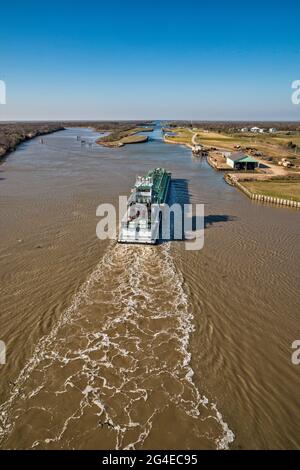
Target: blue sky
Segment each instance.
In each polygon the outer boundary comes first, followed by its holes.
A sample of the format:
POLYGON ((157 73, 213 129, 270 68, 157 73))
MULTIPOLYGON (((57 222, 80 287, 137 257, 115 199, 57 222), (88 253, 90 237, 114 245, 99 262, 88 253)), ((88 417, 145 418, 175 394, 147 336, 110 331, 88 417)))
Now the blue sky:
POLYGON ((5 80, 7 88, 7 105, 0 105, 0 120, 23 119, 250 119, 289 119, 300 120, 300 107, 291 103, 291 82, 300 78, 300 1, 255 1, 248 2, 218 1, 204 2, 191 0, 187 2, 167 1, 94 1, 85 2, 57 1, 45 2, 29 1, 2 2, 0 34, 0 79, 5 80))

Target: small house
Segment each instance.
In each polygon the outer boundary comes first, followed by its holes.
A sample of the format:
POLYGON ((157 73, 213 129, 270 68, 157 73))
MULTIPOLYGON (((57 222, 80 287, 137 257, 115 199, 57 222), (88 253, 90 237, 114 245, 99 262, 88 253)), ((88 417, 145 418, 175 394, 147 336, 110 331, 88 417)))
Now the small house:
POLYGON ((257 133, 260 132, 260 128, 258 127, 253 127, 249 130, 253 133, 257 133))

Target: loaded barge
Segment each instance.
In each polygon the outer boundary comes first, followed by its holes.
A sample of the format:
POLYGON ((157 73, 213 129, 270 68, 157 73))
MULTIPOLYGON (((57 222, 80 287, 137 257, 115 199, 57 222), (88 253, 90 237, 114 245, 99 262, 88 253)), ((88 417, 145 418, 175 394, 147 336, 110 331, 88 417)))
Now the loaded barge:
POLYGON ((161 168, 157 168, 148 172, 144 177, 138 176, 127 203, 127 210, 121 222, 120 231, 118 241, 122 243, 132 243, 155 244, 159 237, 159 231, 161 219, 161 210, 167 199, 171 177, 172 174, 161 168))

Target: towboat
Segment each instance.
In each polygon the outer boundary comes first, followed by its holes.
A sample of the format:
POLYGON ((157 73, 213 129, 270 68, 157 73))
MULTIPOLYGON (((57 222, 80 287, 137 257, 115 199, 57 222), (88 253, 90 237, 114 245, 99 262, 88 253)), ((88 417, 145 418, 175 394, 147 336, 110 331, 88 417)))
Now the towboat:
POLYGON ((127 202, 127 210, 121 222, 119 234, 118 242, 123 243, 131 243, 154 244, 158 241, 161 218, 161 210, 167 199, 171 178, 171 174, 164 169, 159 168, 150 171, 144 176, 138 176, 127 202))

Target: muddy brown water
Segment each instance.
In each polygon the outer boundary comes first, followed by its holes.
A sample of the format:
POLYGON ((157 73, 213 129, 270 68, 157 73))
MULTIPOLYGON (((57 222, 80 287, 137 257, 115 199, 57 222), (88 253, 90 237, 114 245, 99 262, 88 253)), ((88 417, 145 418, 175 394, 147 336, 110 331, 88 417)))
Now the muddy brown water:
POLYGON ((226 448, 296 448, 300 446, 300 367, 291 363, 291 343, 300 337, 299 315, 300 285, 300 214, 294 209, 271 207, 252 202, 236 190, 224 183, 221 173, 214 172, 204 161, 193 159, 188 149, 162 143, 160 129, 156 128, 147 144, 139 144, 115 150, 80 144, 75 137, 79 134, 91 141, 98 135, 89 129, 68 129, 46 137, 42 146, 37 138, 21 145, 0 167, 0 219, 1 223, 0 268, 1 295, 0 338, 7 344, 7 363, 0 367, 0 440, 2 448, 97 448, 175 448, 219 449, 226 448), (205 245, 201 251, 186 251, 184 242, 174 241, 154 246, 117 245, 114 241, 99 241, 96 236, 96 207, 102 202, 117 203, 119 194, 128 195, 136 175, 161 165, 173 173, 172 193, 179 202, 205 203, 205 245))

